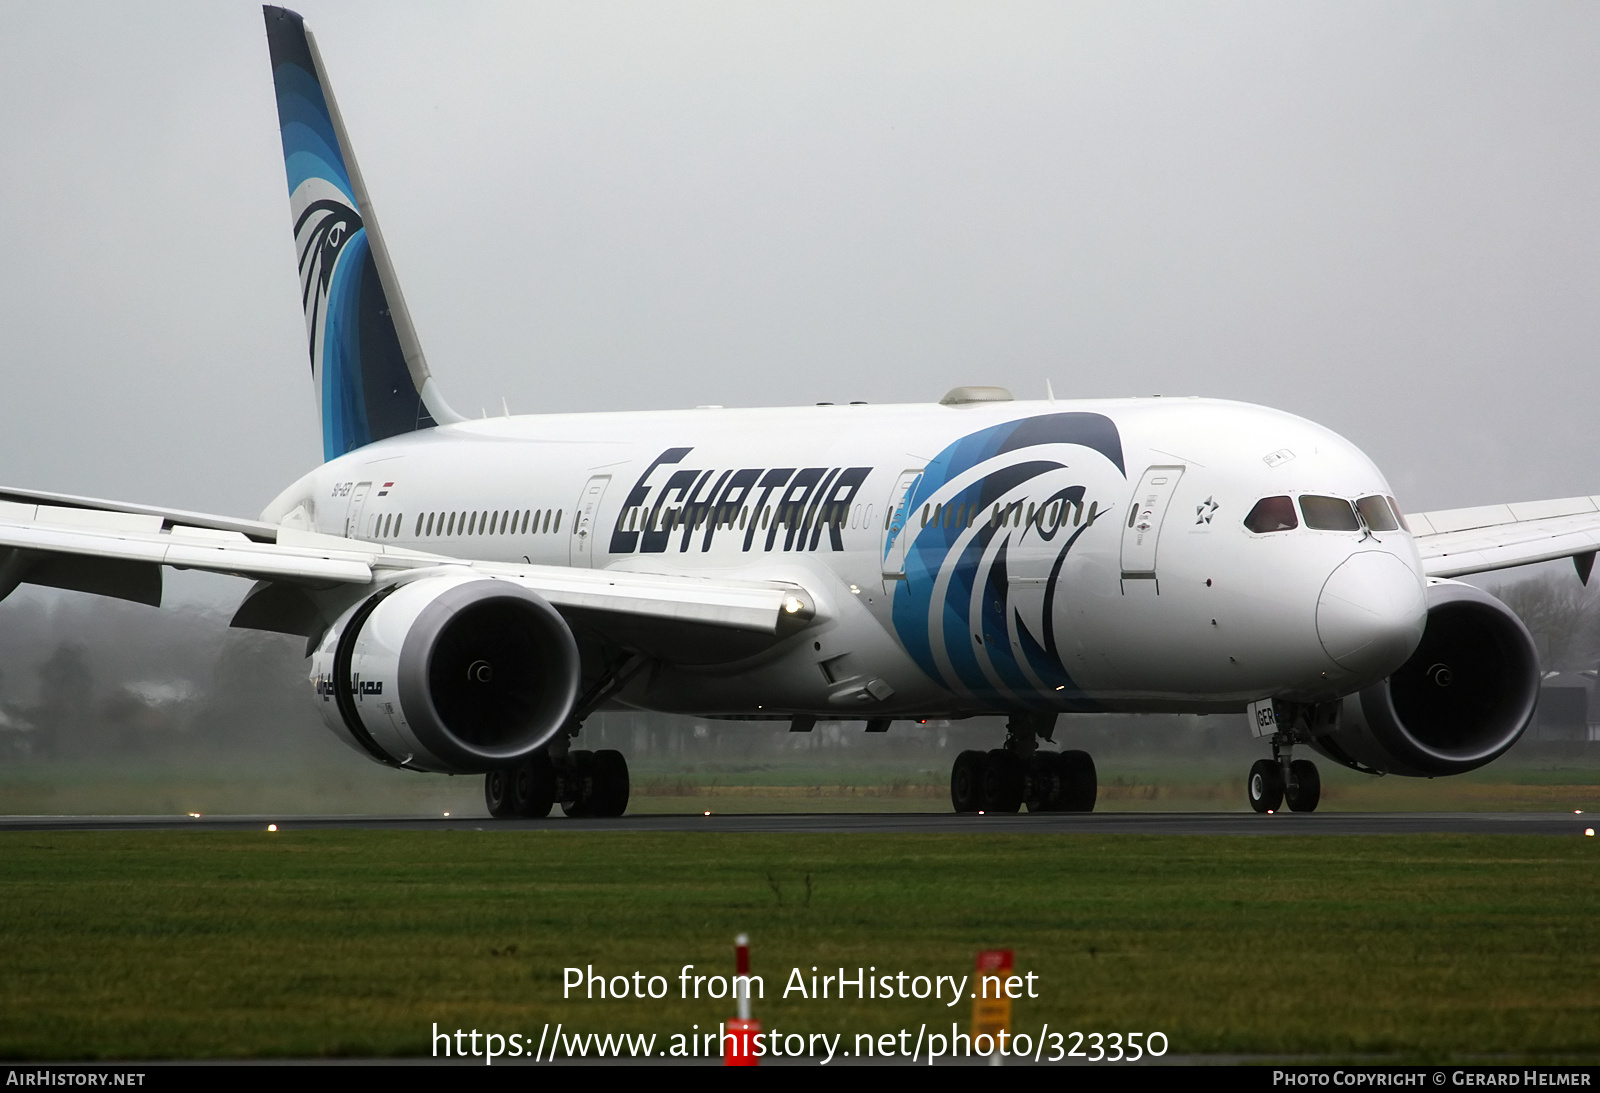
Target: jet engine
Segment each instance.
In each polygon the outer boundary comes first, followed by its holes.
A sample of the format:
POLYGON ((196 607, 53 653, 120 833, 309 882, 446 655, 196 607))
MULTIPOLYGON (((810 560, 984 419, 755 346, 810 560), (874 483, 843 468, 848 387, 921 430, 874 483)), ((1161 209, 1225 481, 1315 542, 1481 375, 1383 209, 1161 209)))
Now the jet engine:
POLYGON ((313 656, 311 679, 324 722, 344 741, 380 763, 408 769, 455 774, 481 773, 515 763, 546 745, 570 717, 579 687, 580 665, 576 643, 564 619, 541 596, 513 582, 464 574, 428 577, 387 587, 352 607, 327 632, 313 656))
POLYGON ((1539 660, 1532 638, 1520 619, 1500 601, 1473 586, 1444 580, 1427 587, 1428 614, 1422 640, 1410 658, 1388 679, 1344 698, 1333 728, 1314 730, 1313 746, 1321 753, 1348 766, 1417 777, 1453 775, 1481 767, 1504 753, 1515 743, 1534 716, 1541 679, 1539 660))

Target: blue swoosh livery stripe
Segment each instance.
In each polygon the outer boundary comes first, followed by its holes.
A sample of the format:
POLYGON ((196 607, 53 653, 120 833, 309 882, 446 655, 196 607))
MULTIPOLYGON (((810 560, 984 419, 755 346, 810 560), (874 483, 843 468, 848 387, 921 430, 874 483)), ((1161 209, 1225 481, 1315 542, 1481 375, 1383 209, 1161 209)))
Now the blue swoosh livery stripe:
MULTIPOLYGON (((1012 602, 1008 576, 1012 543, 1037 528, 993 523, 994 507, 1027 483, 1065 469, 1056 452, 1031 451, 1048 446, 1073 445, 1099 454, 1126 479, 1121 437, 1112 419, 1096 413, 1068 412, 1030 417, 996 425, 956 440, 930 462, 912 488, 904 508, 903 525, 889 535, 889 551, 898 535, 907 535, 903 581, 896 586, 891 613, 894 629, 911 657, 935 681, 1000 708, 1092 708, 1061 660, 1054 631, 1053 608, 1064 560, 1090 524, 1080 526, 1059 546, 1044 587, 1044 634, 1030 633, 1012 602), (1001 464, 952 493, 948 487, 979 466, 1014 453, 1021 458, 1001 464), (925 505, 935 517, 924 527, 915 522, 925 505)), ((1073 485, 1050 498, 1081 505, 1085 488, 1073 485)))

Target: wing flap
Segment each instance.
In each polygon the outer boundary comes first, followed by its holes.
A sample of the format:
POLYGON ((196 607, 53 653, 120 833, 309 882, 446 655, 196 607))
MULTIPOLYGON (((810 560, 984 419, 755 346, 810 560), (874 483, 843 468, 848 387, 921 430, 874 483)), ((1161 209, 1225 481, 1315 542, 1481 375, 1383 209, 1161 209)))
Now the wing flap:
POLYGON ((546 566, 508 566, 495 563, 474 563, 474 570, 511 577, 543 596, 557 607, 704 624, 774 635, 788 618, 802 622, 814 616, 811 597, 797 586, 779 582, 750 582, 605 570, 585 570, 546 566))

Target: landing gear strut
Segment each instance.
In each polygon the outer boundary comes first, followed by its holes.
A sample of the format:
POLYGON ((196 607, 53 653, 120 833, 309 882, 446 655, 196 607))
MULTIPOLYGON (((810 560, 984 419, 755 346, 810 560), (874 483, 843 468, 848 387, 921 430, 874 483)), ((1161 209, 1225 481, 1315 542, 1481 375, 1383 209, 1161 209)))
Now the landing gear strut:
POLYGON ((986 752, 971 750, 960 752, 953 765, 951 779, 952 804, 956 812, 1017 812, 1025 804, 1030 812, 1092 811, 1097 797, 1097 776, 1092 758, 1083 751, 1048 752, 1039 750, 1037 738, 1052 739, 1056 714, 1014 714, 1008 723, 1008 736, 1002 747, 986 752))

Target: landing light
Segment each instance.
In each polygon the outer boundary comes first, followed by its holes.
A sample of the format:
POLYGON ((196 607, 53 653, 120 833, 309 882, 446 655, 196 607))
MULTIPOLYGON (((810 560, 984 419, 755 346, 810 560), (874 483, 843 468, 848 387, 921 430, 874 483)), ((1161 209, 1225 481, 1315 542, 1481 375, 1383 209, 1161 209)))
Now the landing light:
POLYGON ((804 603, 796 597, 792 596, 785 597, 783 606, 786 613, 791 614, 799 613, 804 607, 804 603))

